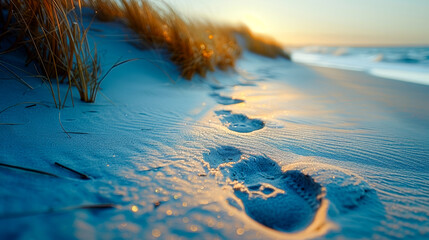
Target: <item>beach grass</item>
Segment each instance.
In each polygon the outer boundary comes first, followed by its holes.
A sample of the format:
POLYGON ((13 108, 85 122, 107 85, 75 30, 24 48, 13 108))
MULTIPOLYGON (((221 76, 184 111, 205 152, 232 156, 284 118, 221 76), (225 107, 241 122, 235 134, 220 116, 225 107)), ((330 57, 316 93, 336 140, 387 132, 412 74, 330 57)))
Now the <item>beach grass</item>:
POLYGON ((95 93, 97 90, 97 82, 99 78, 100 68, 99 60, 97 54, 96 47, 90 47, 87 36, 88 28, 84 28, 82 24, 81 11, 81 1, 63 0, 11 0, 3 3, 2 8, 7 10, 6 19, 3 24, 5 31, 3 37, 14 38, 11 48, 25 48, 27 55, 27 63, 36 62, 43 80, 48 85, 56 106, 59 108, 63 108, 69 93, 73 101, 72 93, 72 86, 76 87, 82 101, 89 102, 95 101, 95 93), (68 88, 64 96, 61 96, 60 85, 67 80, 68 88))
POLYGON ((269 57, 289 57, 282 49, 280 45, 272 39, 253 34, 250 29, 244 26, 231 26, 218 24, 208 21, 198 21, 186 18, 177 13, 167 5, 156 5, 146 0, 2 0, 0 2, 1 10, 0 21, 3 31, 0 35, 0 40, 14 40, 7 52, 19 48, 25 48, 27 55, 27 63, 36 62, 40 73, 36 74, 48 85, 56 106, 62 108, 69 97, 73 102, 73 88, 77 89, 81 100, 85 102, 94 102, 102 80, 100 62, 95 44, 91 45, 88 40, 88 27, 83 27, 82 7, 87 6, 95 10, 96 17, 103 21, 121 20, 131 29, 136 32, 145 48, 166 49, 170 52, 170 60, 180 68, 182 77, 189 80, 197 74, 203 77, 209 72, 218 69, 225 70, 234 67, 237 60, 241 55, 244 47, 257 54, 269 57), (69 84, 66 93, 60 93, 60 83, 69 84), (244 38, 244 46, 238 42, 244 38))
POLYGON ((268 36, 260 35, 254 33, 247 27, 243 25, 239 28, 234 29, 236 33, 243 38, 245 43, 245 47, 251 52, 260 55, 271 58, 281 57, 290 60, 290 55, 284 51, 281 45, 274 39, 268 36))
POLYGON ((245 40, 245 46, 248 50, 257 54, 269 57, 284 57, 289 59, 289 55, 283 51, 281 45, 274 40, 266 37, 253 34, 250 29, 244 26, 234 26, 217 24, 209 21, 200 21, 193 19, 189 19, 177 13, 169 6, 164 4, 161 6, 153 4, 147 0, 120 0, 119 3, 108 0, 88 0, 87 4, 95 10, 97 18, 104 20, 122 19, 127 25, 131 29, 136 32, 142 41, 145 47, 158 48, 165 48, 169 50, 170 54, 170 59, 180 68, 182 77, 190 80, 196 74, 206 77, 207 72, 217 69, 225 70, 234 67, 236 60, 240 57, 243 50, 237 39, 238 35, 245 40))

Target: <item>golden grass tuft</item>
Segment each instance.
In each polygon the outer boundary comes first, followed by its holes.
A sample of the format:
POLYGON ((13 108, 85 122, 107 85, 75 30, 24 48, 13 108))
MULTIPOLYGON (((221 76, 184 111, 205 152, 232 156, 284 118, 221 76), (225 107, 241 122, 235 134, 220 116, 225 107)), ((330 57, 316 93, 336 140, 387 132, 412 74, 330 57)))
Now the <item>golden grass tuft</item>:
POLYGON ((217 68, 224 70, 234 66, 236 60, 241 54, 241 49, 233 33, 229 31, 227 27, 218 26, 208 23, 193 23, 195 24, 186 23, 175 14, 175 19, 170 19, 169 26, 171 26, 167 32, 169 40, 167 45, 168 49, 171 54, 171 60, 175 63, 180 66, 182 72, 182 76, 187 79, 191 79, 195 73, 205 77, 208 71, 213 71, 217 68))
POLYGON ((16 38, 11 48, 22 47, 26 49, 28 57, 27 62, 33 61, 37 62, 42 72, 43 80, 48 84, 56 106, 61 109, 63 107, 70 91, 72 101, 72 86, 76 87, 79 93, 81 100, 87 102, 93 102, 95 98, 99 86, 97 82, 99 78, 100 67, 96 49, 89 46, 87 36, 88 30, 81 25, 81 1, 65 0, 10 0, 1 6, 7 9, 6 21, 3 21, 3 28, 6 30, 3 36, 11 36, 16 38), (59 84, 65 80, 67 78, 69 87, 63 99, 61 96, 59 84), (56 81, 56 89, 54 89, 52 80, 56 81))
POLYGON ((290 55, 285 52, 280 44, 272 38, 267 36, 259 35, 252 33, 250 29, 245 26, 243 26, 240 28, 233 30, 244 39, 247 49, 252 52, 263 56, 271 58, 282 57, 290 60, 290 55))
POLYGON ((289 57, 282 49, 280 45, 273 40, 265 37, 254 35, 247 27, 239 27, 223 26, 207 22, 197 22, 190 19, 185 19, 168 6, 164 5, 162 9, 154 5, 150 4, 148 0, 120 0, 120 4, 110 4, 112 0, 88 0, 90 6, 96 10, 98 16, 101 20, 119 18, 123 19, 131 29, 137 33, 145 45, 150 47, 157 48, 163 47, 168 49, 171 55, 171 60, 180 67, 181 75, 187 79, 191 79, 196 73, 204 77, 208 71, 213 71, 217 68, 224 70, 235 66, 236 60, 240 57, 242 50, 240 45, 238 44, 237 35, 241 36, 245 39, 246 47, 254 53, 269 57, 274 57, 281 56, 287 58, 289 57), (111 17, 105 16, 111 13, 111 17))

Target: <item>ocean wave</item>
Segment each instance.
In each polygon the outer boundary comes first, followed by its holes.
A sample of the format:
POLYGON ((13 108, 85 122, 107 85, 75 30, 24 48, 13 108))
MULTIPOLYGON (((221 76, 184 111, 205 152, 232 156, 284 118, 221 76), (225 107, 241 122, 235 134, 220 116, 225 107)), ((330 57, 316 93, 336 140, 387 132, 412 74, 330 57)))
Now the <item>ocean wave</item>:
POLYGON ((385 78, 422 84, 429 85, 429 47, 379 48, 346 48, 342 47, 338 48, 330 47, 307 47, 292 50, 292 57, 293 61, 312 65, 350 70, 359 71, 365 71, 372 75, 385 78))

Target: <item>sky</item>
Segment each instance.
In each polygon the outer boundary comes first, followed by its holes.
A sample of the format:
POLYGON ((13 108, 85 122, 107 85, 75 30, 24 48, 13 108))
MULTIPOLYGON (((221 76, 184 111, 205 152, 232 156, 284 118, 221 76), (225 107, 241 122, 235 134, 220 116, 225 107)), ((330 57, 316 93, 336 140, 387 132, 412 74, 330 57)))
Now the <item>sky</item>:
POLYGON ((255 32, 269 35, 286 45, 332 45, 337 46, 341 45, 350 46, 411 45, 429 45, 429 0, 164 0, 175 9, 186 16, 193 18, 207 18, 217 21, 235 23, 245 23, 255 32))

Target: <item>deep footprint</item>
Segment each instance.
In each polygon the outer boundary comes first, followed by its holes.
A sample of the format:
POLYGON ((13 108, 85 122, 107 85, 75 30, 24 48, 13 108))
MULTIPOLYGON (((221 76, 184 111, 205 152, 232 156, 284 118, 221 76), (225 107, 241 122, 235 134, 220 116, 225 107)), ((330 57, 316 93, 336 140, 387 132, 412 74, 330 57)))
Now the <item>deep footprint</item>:
POLYGON ((227 201, 233 206, 241 210, 242 205, 247 215, 256 221, 268 227, 279 231, 288 232, 294 232, 302 230, 311 224, 317 211, 321 205, 323 189, 320 184, 314 182, 312 178, 296 170, 292 170, 283 172, 278 164, 274 161, 264 156, 256 156, 244 157, 239 149, 228 146, 222 146, 215 149, 211 149, 209 153, 204 154, 204 158, 210 171, 217 172, 221 172, 229 184, 233 186, 235 195, 240 199, 242 204, 237 204, 233 201, 227 201))
POLYGON ((253 156, 236 164, 230 169, 230 179, 235 183, 234 187, 236 196, 241 199, 246 212, 249 216, 258 222, 266 226, 276 230, 288 232, 294 232, 302 230, 311 224, 317 211, 321 204, 322 196, 322 187, 310 177, 298 171, 292 171, 282 172, 280 166, 272 160, 263 156, 253 156))
POLYGON ((238 99, 233 98, 224 96, 221 95, 216 93, 209 94, 215 99, 217 103, 224 105, 231 105, 240 103, 244 102, 244 100, 238 99))
POLYGON ((262 120, 249 118, 245 115, 241 114, 234 114, 230 111, 224 110, 214 112, 219 116, 220 116, 220 121, 229 129, 236 132, 245 133, 249 133, 258 130, 262 129, 265 125, 265 124, 262 120))

